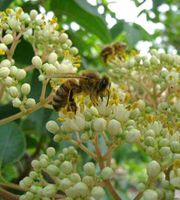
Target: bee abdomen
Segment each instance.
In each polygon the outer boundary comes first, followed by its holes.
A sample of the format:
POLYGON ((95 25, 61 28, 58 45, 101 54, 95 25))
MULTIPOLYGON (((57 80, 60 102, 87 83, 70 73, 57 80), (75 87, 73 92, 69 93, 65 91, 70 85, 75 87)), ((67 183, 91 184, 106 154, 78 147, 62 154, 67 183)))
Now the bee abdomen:
POLYGON ((69 88, 67 88, 63 83, 57 90, 54 97, 53 98, 52 104, 54 109, 57 111, 61 109, 61 108, 66 106, 67 102, 67 100, 69 92, 69 88))

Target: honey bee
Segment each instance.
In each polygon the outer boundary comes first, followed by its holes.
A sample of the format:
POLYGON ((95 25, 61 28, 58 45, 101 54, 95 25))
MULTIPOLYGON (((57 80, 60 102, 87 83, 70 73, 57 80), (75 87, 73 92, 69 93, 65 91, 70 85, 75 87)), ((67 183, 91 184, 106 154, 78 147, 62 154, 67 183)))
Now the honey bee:
POLYGON ((121 60, 121 53, 127 48, 126 44, 118 42, 116 43, 115 43, 111 45, 106 46, 101 52, 101 56, 104 62, 107 63, 107 62, 109 58, 114 56, 117 55, 121 60))
MULTIPOLYGON (((73 96, 83 93, 86 95, 89 95, 90 99, 93 104, 93 105, 97 105, 99 101, 99 99, 103 100, 103 97, 108 96, 107 102, 107 106, 108 105, 110 93, 110 86, 111 84, 109 78, 106 76, 100 77, 99 73, 93 72, 88 72, 86 71, 80 75, 74 74, 72 73, 61 75, 61 77, 69 78, 65 82, 60 85, 56 91, 52 101, 53 108, 57 111, 58 111, 62 108, 67 108, 67 111, 71 111, 75 113, 76 113, 77 109, 77 105, 73 96)), ((58 77, 58 75, 56 75, 52 77, 58 77)))

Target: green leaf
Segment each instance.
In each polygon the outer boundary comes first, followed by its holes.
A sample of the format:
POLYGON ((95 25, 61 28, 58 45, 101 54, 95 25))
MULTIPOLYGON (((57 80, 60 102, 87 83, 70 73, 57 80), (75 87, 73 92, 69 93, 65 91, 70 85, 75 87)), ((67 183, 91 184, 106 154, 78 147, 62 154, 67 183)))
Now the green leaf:
POLYGON ((60 1, 58 0, 55 0, 51 1, 51 8, 59 18, 62 18, 62 15, 66 15, 68 18, 68 20, 74 21, 86 29, 86 31, 87 31, 96 35, 105 43, 109 43, 111 41, 111 37, 108 29, 106 24, 104 20, 98 13, 95 7, 92 6, 85 1, 73 0, 60 1))
POLYGON ((25 150, 25 138, 23 134, 16 124, 15 123, 11 123, 11 124, 1 126, 0 129, 0 166, 5 164, 7 163, 11 163, 19 159, 23 154, 25 150))
POLYGON ((150 35, 139 25, 134 23, 132 24, 128 23, 123 20, 119 20, 118 23, 111 28, 111 34, 114 41, 120 34, 124 33, 127 41, 128 41, 128 44, 130 47, 134 47, 137 42, 141 40, 148 40, 150 39, 150 35))
POLYGON ((7 8, 9 5, 13 0, 0 0, 0 9, 1 11, 7 8))

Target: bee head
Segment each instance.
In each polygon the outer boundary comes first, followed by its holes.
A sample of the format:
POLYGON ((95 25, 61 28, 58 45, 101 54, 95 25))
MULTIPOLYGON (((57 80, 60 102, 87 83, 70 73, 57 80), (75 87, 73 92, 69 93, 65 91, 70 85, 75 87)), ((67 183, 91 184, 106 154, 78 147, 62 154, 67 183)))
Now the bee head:
POLYGON ((103 76, 102 79, 100 79, 97 90, 98 93, 103 93, 110 88, 110 81, 108 77, 107 76, 103 76))

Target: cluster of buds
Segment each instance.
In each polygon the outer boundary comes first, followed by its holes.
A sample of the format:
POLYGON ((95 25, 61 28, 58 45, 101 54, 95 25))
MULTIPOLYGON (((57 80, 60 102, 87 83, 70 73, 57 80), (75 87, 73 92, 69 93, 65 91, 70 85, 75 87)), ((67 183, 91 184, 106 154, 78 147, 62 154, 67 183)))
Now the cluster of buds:
POLYGON ((94 163, 90 162, 84 164, 82 176, 77 173, 77 168, 78 152, 72 147, 64 148, 61 153, 57 153, 53 147, 49 147, 46 151, 46 154, 42 154, 38 160, 33 160, 32 163, 33 171, 31 171, 29 175, 20 181, 20 185, 26 192, 25 194, 21 195, 20 199, 23 200, 43 199, 48 200, 55 198, 62 197, 67 200, 80 199, 90 199, 98 200, 102 199, 105 194, 104 189, 100 185, 101 181, 109 179, 112 175, 113 171, 110 167, 106 167, 102 170, 100 176, 96 175, 96 168, 94 163))
MULTIPOLYGON (((36 104, 35 99, 33 98, 28 98, 31 88, 30 84, 26 83, 22 84, 27 75, 27 72, 31 71, 35 68, 39 70, 39 81, 45 81, 46 78, 52 74, 59 73, 76 72, 80 62, 79 56, 77 56, 78 52, 77 48, 72 46, 72 42, 64 31, 59 31, 58 23, 56 18, 47 19, 45 14, 39 13, 35 10, 31 10, 30 13, 26 13, 19 7, 14 9, 6 9, 6 11, 0 13, 0 54, 3 58, 0 64, 0 87, 2 91, 1 96, 2 103, 6 104, 10 101, 12 101, 13 106, 18 108, 22 111, 36 104), (32 64, 28 66, 24 66, 23 68, 19 68, 13 58, 14 53, 16 49, 16 46, 20 43, 22 38, 27 41, 31 44, 35 55, 32 59, 32 64)), ((52 84, 52 88, 59 84, 59 80, 55 79, 51 82, 52 84)))

